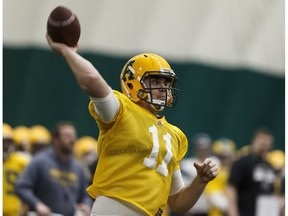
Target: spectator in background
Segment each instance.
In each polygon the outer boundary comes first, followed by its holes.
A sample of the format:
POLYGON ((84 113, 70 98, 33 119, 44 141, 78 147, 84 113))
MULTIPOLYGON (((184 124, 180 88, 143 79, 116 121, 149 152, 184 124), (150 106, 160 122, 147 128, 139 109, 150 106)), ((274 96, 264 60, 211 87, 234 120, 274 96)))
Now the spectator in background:
POLYGON ((275 174, 273 169, 270 164, 266 161, 266 157, 273 144, 273 135, 268 129, 264 128, 258 128, 255 132, 252 138, 251 148, 248 154, 241 157, 232 164, 230 177, 229 178, 228 192, 229 204, 229 216, 253 216, 257 215, 257 210, 261 209, 265 212, 269 212, 274 208, 269 205, 267 205, 260 202, 261 195, 265 195, 273 193, 273 184, 275 180, 275 174))
POLYGON ((29 159, 21 154, 16 152, 15 149, 16 149, 13 136, 13 130, 11 126, 7 123, 3 123, 3 169, 2 176, 3 186, 2 191, 3 189, 3 216, 17 216, 21 215, 25 213, 24 207, 20 200, 15 193, 15 189, 14 184, 18 177, 23 171, 29 162, 29 159))
POLYGON ((90 136, 84 136, 79 138, 76 142, 74 147, 74 151, 73 151, 76 158, 83 166, 87 180, 91 183, 92 183, 93 177, 97 164, 98 160, 97 147, 97 140, 90 136))
POLYGON ((50 146, 51 142, 51 135, 48 129, 45 127, 41 125, 35 125, 31 127, 30 128, 29 138, 30 144, 30 150, 32 155, 35 155, 36 153, 41 151, 45 149, 50 146))
MULTIPOLYGON (((190 168, 193 167, 193 162, 203 163, 205 159, 206 158, 210 158, 214 161, 219 164, 219 159, 213 156, 212 157, 211 150, 212 140, 210 136, 208 134, 204 133, 200 133, 195 135, 192 137, 192 144, 194 152, 191 157, 187 158, 185 158, 180 162, 181 172, 183 176, 184 183, 185 185, 189 185, 197 175, 197 174, 196 170, 190 168)), ((188 216, 208 216, 209 206, 208 198, 206 192, 206 188, 195 205, 183 215, 188 216)))
POLYGON ((209 216, 226 216, 228 212, 228 208, 229 202, 226 191, 227 189, 228 178, 230 173, 230 169, 231 165, 235 158, 236 154, 236 145, 234 141, 230 139, 222 137, 218 139, 213 142, 212 149, 213 154, 218 157, 220 161, 219 168, 219 174, 215 180, 209 183, 206 188, 206 195, 207 193, 209 204, 210 202, 209 216))
POLYGON ((86 192, 86 188, 88 184, 84 175, 82 166, 74 159, 72 155, 74 144, 77 138, 75 126, 69 122, 61 122, 56 125, 53 137, 53 143, 52 147, 42 151, 35 155, 29 165, 16 183, 16 192, 22 200, 30 206, 32 211, 36 211, 38 215, 47 216, 55 213, 67 216, 73 216, 78 208, 86 215, 90 214, 91 199, 86 192))

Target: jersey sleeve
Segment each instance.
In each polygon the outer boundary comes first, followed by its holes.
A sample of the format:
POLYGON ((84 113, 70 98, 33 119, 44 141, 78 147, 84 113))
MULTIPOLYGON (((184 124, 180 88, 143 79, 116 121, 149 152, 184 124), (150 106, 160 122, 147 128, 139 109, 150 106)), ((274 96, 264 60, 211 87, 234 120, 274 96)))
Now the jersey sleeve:
POLYGON ((90 114, 94 119, 97 123, 99 127, 100 130, 103 130, 108 129, 114 124, 115 120, 119 114, 120 113, 122 112, 123 108, 121 96, 120 94, 121 94, 120 92, 113 90, 113 94, 115 95, 118 100, 120 104, 119 110, 118 111, 112 120, 113 121, 107 122, 103 121, 99 115, 97 113, 94 107, 93 101, 91 99, 88 106, 88 109, 90 114))
POLYGON ((187 152, 188 148, 188 142, 187 138, 183 132, 178 128, 174 126, 174 128, 179 137, 178 149, 177 160, 177 161, 174 172, 175 171, 179 169, 180 169, 180 162, 185 156, 187 152))
POLYGON ((90 98, 94 105, 94 109, 99 117, 103 120, 102 121, 109 123, 109 122, 113 121, 113 120, 115 116, 118 112, 120 104, 114 93, 113 93, 111 89, 109 93, 106 97, 102 98, 96 98, 90 97, 90 98))

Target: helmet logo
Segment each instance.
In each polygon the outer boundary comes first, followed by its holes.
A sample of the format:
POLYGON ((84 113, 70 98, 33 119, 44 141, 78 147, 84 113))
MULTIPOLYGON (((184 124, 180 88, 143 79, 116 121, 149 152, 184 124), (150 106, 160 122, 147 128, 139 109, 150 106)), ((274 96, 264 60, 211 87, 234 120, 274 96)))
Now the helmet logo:
POLYGON ((123 72, 122 80, 125 82, 128 78, 128 80, 133 80, 134 78, 134 73, 135 73, 132 67, 132 66, 135 61, 136 60, 132 60, 128 62, 127 62, 126 66, 123 72))

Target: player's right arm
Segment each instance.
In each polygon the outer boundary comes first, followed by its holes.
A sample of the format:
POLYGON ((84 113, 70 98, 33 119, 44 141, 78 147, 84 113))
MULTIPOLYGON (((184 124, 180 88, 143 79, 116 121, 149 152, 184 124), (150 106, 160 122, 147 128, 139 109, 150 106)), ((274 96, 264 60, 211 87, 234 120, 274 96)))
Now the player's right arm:
POLYGON ((101 119, 105 122, 110 122, 114 118, 118 111, 120 106, 119 102, 116 97, 112 92, 111 88, 103 78, 96 68, 87 60, 81 56, 76 52, 78 47, 70 47, 64 44, 54 42, 47 33, 46 37, 49 45, 54 52, 59 54, 64 57, 66 61, 71 69, 81 89, 88 94, 93 102, 95 110, 101 119))
POLYGON ((77 48, 70 47, 64 44, 60 43, 53 42, 53 41, 47 33, 46 37, 50 47, 54 52, 59 54, 64 57, 66 61, 71 69, 81 89, 87 93, 90 97, 97 98, 103 98, 109 95, 111 91, 110 87, 103 78, 98 71, 92 64, 77 53, 77 48))

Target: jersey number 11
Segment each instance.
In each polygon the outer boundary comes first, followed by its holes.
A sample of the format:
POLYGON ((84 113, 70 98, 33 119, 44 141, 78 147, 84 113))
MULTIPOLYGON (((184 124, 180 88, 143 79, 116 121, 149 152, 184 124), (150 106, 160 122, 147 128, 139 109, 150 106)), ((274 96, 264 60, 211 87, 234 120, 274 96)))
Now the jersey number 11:
MULTIPOLYGON (((149 128, 149 132, 152 134, 153 146, 152 150, 149 156, 145 158, 143 164, 147 167, 153 169, 155 168, 157 163, 156 160, 157 157, 159 152, 159 143, 157 127, 154 125, 150 127, 149 128)), ((171 136, 168 132, 163 136, 164 142, 165 140, 167 152, 161 164, 157 167, 156 171, 166 177, 168 174, 167 164, 169 163, 172 158, 172 149, 171 140, 171 136)))

